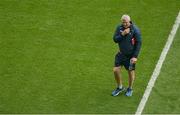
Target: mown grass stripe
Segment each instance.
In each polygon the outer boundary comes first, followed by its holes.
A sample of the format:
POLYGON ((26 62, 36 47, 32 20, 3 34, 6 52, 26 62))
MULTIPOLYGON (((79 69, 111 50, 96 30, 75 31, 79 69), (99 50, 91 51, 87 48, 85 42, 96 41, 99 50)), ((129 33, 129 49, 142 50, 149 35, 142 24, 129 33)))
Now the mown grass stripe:
POLYGON ((175 36, 179 26, 180 22, 180 10, 179 13, 176 19, 172 29, 170 33, 167 41, 165 45, 158 61, 151 77, 151 79, 150 79, 145 91, 143 96, 141 100, 139 105, 135 114, 137 115, 142 114, 142 112, 145 106, 150 94, 155 83, 157 78, 158 78, 159 74, 161 70, 161 68, 168 52, 170 48, 175 36))

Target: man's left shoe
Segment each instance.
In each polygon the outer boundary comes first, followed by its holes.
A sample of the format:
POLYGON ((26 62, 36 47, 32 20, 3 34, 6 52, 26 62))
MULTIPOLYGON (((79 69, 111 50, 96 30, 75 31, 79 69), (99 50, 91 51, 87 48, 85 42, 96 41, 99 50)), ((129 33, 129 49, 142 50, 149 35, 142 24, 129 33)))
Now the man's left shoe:
POLYGON ((129 88, 128 87, 125 95, 128 97, 132 96, 133 92, 133 90, 129 88))
POLYGON ((112 92, 112 96, 116 96, 120 94, 121 92, 125 91, 125 87, 121 87, 123 88, 117 88, 112 92))

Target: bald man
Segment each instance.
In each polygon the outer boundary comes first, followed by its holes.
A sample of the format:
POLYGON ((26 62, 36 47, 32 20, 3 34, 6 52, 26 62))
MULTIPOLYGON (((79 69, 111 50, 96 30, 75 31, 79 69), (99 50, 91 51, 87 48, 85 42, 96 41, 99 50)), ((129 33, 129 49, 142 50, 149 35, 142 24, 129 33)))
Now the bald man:
POLYGON ((123 15, 121 18, 121 23, 123 24, 118 25, 114 34, 113 38, 114 42, 118 44, 119 48, 119 52, 115 55, 115 61, 113 70, 115 78, 117 84, 117 88, 112 92, 112 96, 116 96, 120 94, 121 92, 126 91, 125 95, 129 97, 132 96, 133 90, 133 84, 135 77, 135 63, 136 65, 138 55, 141 48, 141 35, 139 30, 131 21, 130 16, 126 15, 123 15), (121 70, 123 66, 124 66, 128 73, 129 79, 128 86, 127 90, 123 85, 121 73, 121 70))

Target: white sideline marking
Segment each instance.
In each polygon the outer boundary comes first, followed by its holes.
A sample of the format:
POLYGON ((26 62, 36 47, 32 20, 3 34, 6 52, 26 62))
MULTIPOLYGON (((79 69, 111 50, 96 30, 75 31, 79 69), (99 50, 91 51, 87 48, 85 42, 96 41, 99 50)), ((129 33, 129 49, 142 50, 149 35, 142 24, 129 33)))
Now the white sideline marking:
POLYGON ((152 89, 159 74, 161 70, 162 65, 164 61, 169 50, 174 38, 178 28, 180 24, 180 10, 179 13, 177 17, 176 16, 176 20, 170 33, 167 41, 164 47, 162 52, 161 53, 160 57, 158 61, 151 77, 145 91, 143 96, 136 111, 135 115, 141 115, 145 106, 146 103, 148 99, 152 89))

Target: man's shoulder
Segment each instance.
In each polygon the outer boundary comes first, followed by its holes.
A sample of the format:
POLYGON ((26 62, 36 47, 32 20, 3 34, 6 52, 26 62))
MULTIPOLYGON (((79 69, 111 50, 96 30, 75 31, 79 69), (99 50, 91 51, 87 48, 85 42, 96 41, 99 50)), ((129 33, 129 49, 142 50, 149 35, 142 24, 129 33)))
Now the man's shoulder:
POLYGON ((119 26, 118 24, 116 28, 120 30, 123 29, 123 26, 119 24, 119 26))
POLYGON ((137 25, 133 24, 132 23, 133 28, 136 33, 140 33, 140 30, 137 25))

